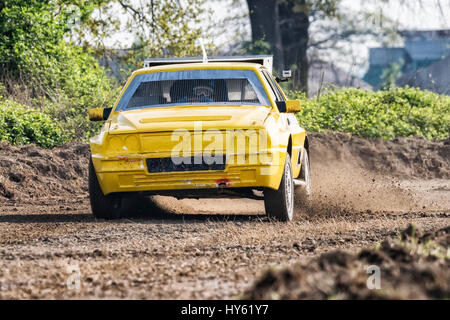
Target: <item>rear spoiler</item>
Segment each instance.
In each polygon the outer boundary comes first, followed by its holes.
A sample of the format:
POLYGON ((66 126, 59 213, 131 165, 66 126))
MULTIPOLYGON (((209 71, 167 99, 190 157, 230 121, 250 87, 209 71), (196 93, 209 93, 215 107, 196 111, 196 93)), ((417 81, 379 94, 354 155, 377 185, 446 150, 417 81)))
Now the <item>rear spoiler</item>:
MULTIPOLYGON (((255 55, 253 56, 215 56, 207 58, 208 62, 232 62, 255 63, 260 64, 267 68, 270 73, 272 73, 273 63, 273 55, 255 55)), ((186 57, 182 58, 153 58, 144 60, 144 68, 165 65, 175 64, 194 63, 203 63, 203 57, 186 57)))

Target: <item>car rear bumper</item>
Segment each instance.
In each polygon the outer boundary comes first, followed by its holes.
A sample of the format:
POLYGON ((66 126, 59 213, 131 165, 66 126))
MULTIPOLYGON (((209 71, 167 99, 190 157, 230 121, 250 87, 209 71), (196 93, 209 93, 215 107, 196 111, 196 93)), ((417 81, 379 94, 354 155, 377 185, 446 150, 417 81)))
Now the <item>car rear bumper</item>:
POLYGON ((148 172, 146 156, 132 156, 125 158, 106 158, 99 155, 93 155, 93 162, 99 183, 104 194, 123 192, 135 192, 165 190, 213 189, 234 188, 248 187, 252 188, 265 187, 275 189, 279 187, 284 167, 285 152, 277 151, 271 155, 270 161, 258 161, 258 163, 244 165, 227 163, 224 170, 192 171, 160 172, 148 172))

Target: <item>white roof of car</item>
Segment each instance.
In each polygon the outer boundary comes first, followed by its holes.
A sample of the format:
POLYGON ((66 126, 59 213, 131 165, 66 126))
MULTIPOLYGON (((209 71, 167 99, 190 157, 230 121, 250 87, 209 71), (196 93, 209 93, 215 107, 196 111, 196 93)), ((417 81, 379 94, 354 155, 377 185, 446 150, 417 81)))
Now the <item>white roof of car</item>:
MULTIPOLYGON (((253 63, 257 63, 262 65, 268 69, 270 73, 272 73, 273 63, 273 55, 254 55, 252 56, 218 56, 208 57, 207 60, 209 62, 238 62, 253 63)), ((149 67, 174 64, 196 63, 200 63, 204 61, 203 57, 184 57, 182 58, 152 58, 144 60, 144 66, 145 68, 149 67)))

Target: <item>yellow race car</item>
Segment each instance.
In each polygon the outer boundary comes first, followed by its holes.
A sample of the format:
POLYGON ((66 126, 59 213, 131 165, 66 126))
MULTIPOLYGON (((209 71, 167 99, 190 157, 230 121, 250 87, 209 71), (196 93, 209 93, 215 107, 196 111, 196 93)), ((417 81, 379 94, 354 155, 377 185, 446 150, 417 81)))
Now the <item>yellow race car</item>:
POLYGON ((309 146, 306 131, 300 127, 294 114, 300 111, 300 101, 287 99, 277 82, 284 79, 275 79, 272 75, 271 56, 252 56, 248 57, 216 57, 204 61, 200 58, 146 60, 146 67, 134 72, 125 85, 113 108, 89 110, 90 121, 106 121, 99 134, 90 140, 91 158, 89 169, 89 189, 92 211, 95 217, 107 219, 120 218, 123 199, 131 195, 168 195, 180 198, 223 197, 244 197, 264 200, 267 216, 286 222, 293 219, 294 207, 294 189, 299 187, 308 197, 310 193, 309 146))

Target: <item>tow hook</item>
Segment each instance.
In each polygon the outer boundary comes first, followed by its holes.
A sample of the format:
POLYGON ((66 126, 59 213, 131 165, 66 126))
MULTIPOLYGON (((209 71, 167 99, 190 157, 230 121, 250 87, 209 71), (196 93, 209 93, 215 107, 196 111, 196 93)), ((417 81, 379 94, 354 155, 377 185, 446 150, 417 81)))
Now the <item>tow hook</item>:
POLYGON ((230 185, 230 181, 227 179, 220 179, 216 181, 216 187, 219 188, 228 188, 230 185))

